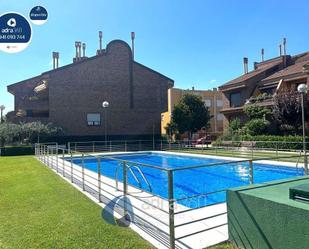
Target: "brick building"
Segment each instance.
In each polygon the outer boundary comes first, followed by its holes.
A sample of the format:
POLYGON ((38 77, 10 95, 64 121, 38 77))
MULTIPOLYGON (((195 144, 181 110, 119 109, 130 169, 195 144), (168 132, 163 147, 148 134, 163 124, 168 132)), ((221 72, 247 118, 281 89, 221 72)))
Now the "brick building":
POLYGON ((88 58, 85 55, 85 44, 82 47, 80 42, 76 42, 76 55, 71 64, 58 68, 58 62, 59 54, 54 52, 54 69, 34 77, 8 86, 8 91, 15 96, 15 110, 8 115, 8 119, 15 122, 27 122, 34 121, 51 122, 63 128, 69 136, 103 136, 105 124, 108 136, 143 135, 160 134, 160 127, 161 113, 167 110, 167 92, 173 85, 173 80, 135 61, 130 47, 126 42, 119 40, 111 41, 103 50, 100 37, 100 46, 96 55, 88 58), (109 107, 105 109, 101 106, 103 101, 109 101, 109 107), (84 51, 81 56, 81 46, 84 51))
POLYGON ((201 97, 206 107, 208 107, 210 112, 212 116, 210 123, 210 128, 206 130, 203 130, 192 136, 194 139, 200 137, 207 135, 205 134, 210 134, 216 136, 222 134, 223 128, 223 116, 220 112, 222 108, 223 103, 222 102, 222 93, 215 88, 212 90, 195 90, 193 87, 192 90, 186 90, 174 88, 168 89, 168 111, 161 114, 161 128, 162 134, 166 134, 165 126, 170 123, 172 114, 174 107, 180 100, 184 94, 188 93, 196 95, 201 97))
POLYGON ((223 108, 221 111, 224 115, 224 126, 227 127, 229 121, 237 117, 244 122, 247 118, 243 111, 245 104, 254 102, 258 105, 271 107, 273 104, 273 97, 276 93, 288 89, 297 90, 297 86, 304 83, 309 85, 309 52, 302 53, 293 56, 285 54, 285 43, 282 51, 280 45, 280 56, 278 57, 263 61, 264 54, 262 49, 262 62, 254 62, 254 69, 248 73, 248 59, 244 57, 244 74, 237 78, 230 81, 219 87, 223 94, 223 108))

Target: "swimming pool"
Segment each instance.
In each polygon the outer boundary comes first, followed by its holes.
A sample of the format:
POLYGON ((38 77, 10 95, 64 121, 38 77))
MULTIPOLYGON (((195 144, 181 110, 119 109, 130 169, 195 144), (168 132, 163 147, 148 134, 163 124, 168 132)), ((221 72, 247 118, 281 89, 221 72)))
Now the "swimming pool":
MULTIPOLYGON (((226 163, 232 161, 216 158, 211 158, 195 156, 188 156, 155 152, 141 153, 119 154, 112 155, 113 159, 101 157, 101 174, 110 178, 115 179, 115 172, 119 163, 116 159, 125 160, 132 162, 146 164, 168 169, 179 169, 183 167, 201 165, 206 165, 199 168, 174 171, 174 199, 181 199, 177 202, 190 208, 206 206, 212 204, 224 202, 226 198, 225 191, 227 188, 237 187, 249 184, 249 162, 244 162, 226 163), (207 193, 207 195, 186 199, 184 198, 207 193), (217 166, 206 166, 215 163, 223 163, 217 166)), ((302 168, 264 164, 258 163, 253 163, 254 175, 254 183, 261 183, 273 180, 284 179, 303 175, 304 173, 302 168)), ((151 185, 153 194, 164 198, 168 198, 168 182, 167 173, 164 169, 150 168, 142 165, 138 165, 151 185)), ((141 188, 149 192, 149 188, 138 173, 133 167, 132 169, 141 183, 141 186, 135 181, 132 175, 128 171, 128 183, 133 186, 141 188)), ((96 157, 84 157, 84 167, 94 172, 98 172, 98 163, 96 157)), ((79 157, 73 157, 73 163, 82 166, 82 159, 79 157)), ((121 168, 118 179, 122 181, 121 168)))

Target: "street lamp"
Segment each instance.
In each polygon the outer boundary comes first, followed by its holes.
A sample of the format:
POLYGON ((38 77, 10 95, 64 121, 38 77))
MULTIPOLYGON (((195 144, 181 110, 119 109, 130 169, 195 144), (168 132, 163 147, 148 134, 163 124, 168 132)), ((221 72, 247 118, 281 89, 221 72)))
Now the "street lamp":
POLYGON ((304 95, 307 93, 308 89, 307 85, 305 84, 300 84, 297 88, 298 92, 301 94, 301 99, 302 117, 302 121, 303 139, 303 145, 304 157, 304 161, 305 175, 308 175, 308 162, 306 152, 306 142, 305 125, 305 118, 304 101, 304 95))
POLYGON ((0 123, 4 122, 3 121, 3 111, 5 110, 5 106, 4 105, 0 105, 1 116, 0 117, 0 123))
POLYGON ((102 106, 104 109, 104 125, 105 139, 105 143, 107 143, 107 108, 109 107, 109 103, 108 101, 104 101, 102 104, 102 106))

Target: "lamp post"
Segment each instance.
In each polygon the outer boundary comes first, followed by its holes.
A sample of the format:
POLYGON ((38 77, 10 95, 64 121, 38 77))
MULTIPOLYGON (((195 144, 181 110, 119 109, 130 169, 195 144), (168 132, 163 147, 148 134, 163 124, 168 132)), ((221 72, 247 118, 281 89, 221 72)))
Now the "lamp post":
POLYGON ((0 122, 1 124, 4 120, 3 119, 3 111, 5 110, 5 106, 4 105, 0 105, 1 116, 0 117, 0 122))
POLYGON ((104 101, 102 104, 102 106, 104 109, 104 125, 105 141, 105 145, 107 142, 107 108, 109 107, 109 103, 108 101, 104 101))
POLYGON ((305 125, 305 118, 304 101, 304 96, 307 92, 308 90, 308 86, 307 88, 306 84, 300 84, 297 88, 298 91, 301 95, 301 101, 302 117, 302 121, 303 139, 303 145, 304 157, 304 161, 305 175, 308 175, 308 162, 306 152, 306 142, 305 125))

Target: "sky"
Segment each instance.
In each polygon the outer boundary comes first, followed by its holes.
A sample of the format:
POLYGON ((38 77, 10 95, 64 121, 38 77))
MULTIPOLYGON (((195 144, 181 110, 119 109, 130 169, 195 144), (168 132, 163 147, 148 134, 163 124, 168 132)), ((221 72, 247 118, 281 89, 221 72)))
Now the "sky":
POLYGON ((135 60, 173 79, 177 88, 189 89, 193 86, 197 89, 210 89, 219 86, 243 73, 242 57, 249 57, 249 69, 252 69, 253 61, 260 61, 260 51, 263 47, 265 51, 265 59, 278 56, 279 52, 278 46, 282 41, 283 37, 287 37, 287 54, 296 54, 309 50, 309 32, 308 27, 309 11, 309 0, 261 0, 257 1, 229 0, 93 0, 89 1, 75 0, 50 0, 46 1, 32 0, 0 0, 0 15, 6 12, 13 11, 28 16, 32 7, 40 5, 46 8, 49 15, 47 23, 40 26, 32 25, 33 34, 31 43, 26 49, 19 53, 9 54, 0 51, 0 104, 6 105, 6 112, 14 109, 14 96, 7 92, 6 86, 13 83, 38 75, 52 68, 52 51, 60 51, 60 66, 71 63, 75 53, 74 41, 78 40, 87 43, 86 56, 94 56, 98 46, 98 31, 103 30, 103 46, 115 39, 121 39, 130 43, 130 31, 136 32, 135 46, 135 60))

